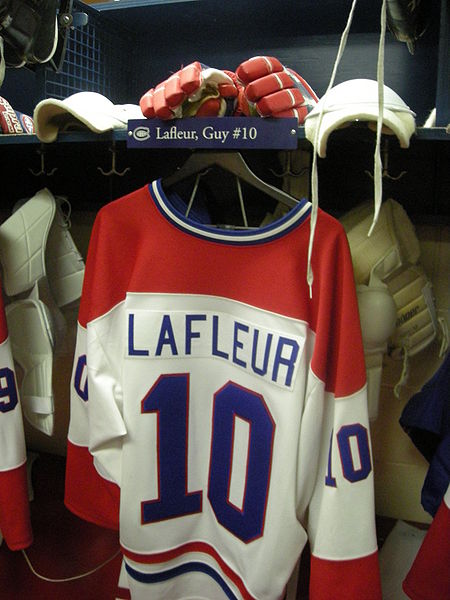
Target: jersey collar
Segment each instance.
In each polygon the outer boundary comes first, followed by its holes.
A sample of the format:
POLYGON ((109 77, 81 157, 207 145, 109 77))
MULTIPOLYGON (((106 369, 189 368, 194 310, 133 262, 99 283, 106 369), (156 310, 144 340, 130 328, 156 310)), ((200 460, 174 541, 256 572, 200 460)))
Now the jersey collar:
POLYGON ((176 209, 169 200, 162 187, 161 178, 152 182, 149 186, 151 196, 157 208, 165 218, 178 228, 191 235, 219 243, 248 245, 268 242, 284 235, 304 222, 310 214, 311 203, 304 199, 299 201, 298 205, 291 209, 286 215, 270 224, 257 229, 222 229, 210 225, 206 225, 185 217, 183 213, 176 209))

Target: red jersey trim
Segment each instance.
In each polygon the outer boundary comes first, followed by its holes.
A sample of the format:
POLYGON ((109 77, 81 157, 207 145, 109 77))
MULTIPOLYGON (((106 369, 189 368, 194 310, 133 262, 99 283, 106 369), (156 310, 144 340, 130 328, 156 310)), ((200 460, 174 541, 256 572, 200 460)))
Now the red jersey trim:
POLYGON ((191 542, 164 552, 145 555, 133 552, 122 546, 121 548, 124 555, 134 561, 147 564, 163 563, 174 559, 191 552, 198 552, 206 554, 212 557, 217 563, 222 571, 226 576, 239 590, 244 600, 256 600, 256 598, 249 593, 243 581, 238 574, 234 572, 213 547, 204 542, 191 542))
POLYGON ((93 463, 93 458, 86 447, 77 446, 68 440, 67 451, 65 493, 64 503, 69 510, 81 518, 100 526, 115 530, 119 530, 119 513, 120 491, 118 486, 102 478, 98 473, 93 463))
POLYGON ((424 539, 410 570, 403 583, 403 590, 413 600, 434 600, 440 598, 450 598, 450 509, 443 500, 424 539))
POLYGON ((378 551, 365 557, 350 560, 332 561, 311 556, 310 596, 310 600, 330 600, 330 596, 335 600, 382 600, 381 582, 379 574, 378 551))
POLYGON ((131 595, 130 590, 122 587, 118 587, 116 595, 116 600, 129 600, 131 599, 131 595))
POLYGON ((26 462, 17 468, 2 472, 0 472, 0 525, 4 538, 10 550, 19 550, 27 548, 33 542, 33 538, 31 525, 27 483, 26 462))

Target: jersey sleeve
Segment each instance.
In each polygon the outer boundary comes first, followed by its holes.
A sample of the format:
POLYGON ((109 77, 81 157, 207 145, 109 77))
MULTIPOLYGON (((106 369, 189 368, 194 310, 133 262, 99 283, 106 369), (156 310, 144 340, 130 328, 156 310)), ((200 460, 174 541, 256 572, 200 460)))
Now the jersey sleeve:
POLYGON ((107 528, 118 529, 119 495, 119 485, 98 471, 89 448, 90 433, 89 426, 89 383, 87 364, 88 356, 86 344, 86 330, 79 324, 71 382, 70 398, 71 408, 71 414, 68 433, 65 490, 65 504, 69 510, 81 518, 107 528))
POLYGON ((20 401, 15 374, 3 302, 0 294, 0 530, 8 546, 12 550, 24 549, 30 545, 33 540, 30 516, 27 482, 26 463, 26 450, 20 401))
POLYGON ((71 379, 70 402, 70 418, 68 435, 65 489, 65 503, 68 509, 82 518, 101 526, 118 530, 119 526, 120 480, 120 460, 121 438, 125 432, 118 405, 118 377, 110 364, 111 348, 105 350, 101 316, 97 316, 111 299, 110 290, 115 302, 119 287, 112 281, 99 280, 112 272, 103 263, 104 257, 99 249, 102 234, 101 219, 102 211, 99 211, 93 227, 87 258, 78 323, 76 345, 71 379))
MULTIPOLYGON (((381 590, 375 524, 373 468, 368 415, 365 367, 357 301, 351 261, 346 237, 340 233, 324 251, 324 264, 316 265, 318 280, 313 295, 317 294, 316 337, 303 421, 301 438, 309 440, 314 432, 311 444, 316 444, 320 438, 319 454, 312 449, 304 454, 311 465, 311 456, 315 456, 317 461, 309 504, 306 510, 306 523, 311 549, 310 600, 325 600, 331 597, 335 600, 381 600, 381 590)), ((300 473, 309 467, 300 464, 300 473)))
POLYGON ((413 563, 403 583, 403 589, 409 598, 413 600, 431 600, 450 597, 450 486, 449 486, 413 563))

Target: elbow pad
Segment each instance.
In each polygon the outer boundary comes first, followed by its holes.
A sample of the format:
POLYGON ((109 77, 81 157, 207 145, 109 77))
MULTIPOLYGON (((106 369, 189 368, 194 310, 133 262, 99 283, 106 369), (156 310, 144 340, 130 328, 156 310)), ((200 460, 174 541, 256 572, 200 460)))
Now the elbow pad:
POLYGON ((29 299, 15 301, 6 306, 5 309, 13 356, 23 371, 23 376, 20 388, 22 407, 25 416, 31 425, 49 436, 53 434, 54 420, 54 402, 52 388, 53 339, 50 314, 45 304, 39 300, 28 298, 29 299))
POLYGON ((357 294, 363 342, 367 381, 369 420, 376 420, 378 412, 379 397, 381 382, 383 355, 387 352, 388 340, 395 330, 397 309, 393 298, 387 286, 373 276, 370 285, 357 285, 357 294))

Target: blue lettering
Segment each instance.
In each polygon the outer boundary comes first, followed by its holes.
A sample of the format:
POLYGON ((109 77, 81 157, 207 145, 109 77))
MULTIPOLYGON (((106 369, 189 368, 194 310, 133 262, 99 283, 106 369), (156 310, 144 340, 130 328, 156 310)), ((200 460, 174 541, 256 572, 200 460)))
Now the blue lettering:
POLYGON ((176 344, 171 321, 169 315, 164 315, 161 328, 158 342, 155 354, 155 356, 160 356, 164 345, 169 345, 172 353, 172 355, 178 355, 178 352, 176 344))
POLYGON ((252 360, 252 368, 255 373, 259 375, 264 376, 267 372, 269 358, 273 334, 267 334, 266 344, 264 354, 263 365, 261 369, 256 365, 257 351, 259 335, 259 330, 255 328, 253 337, 252 360))
POLYGON ((74 380, 74 386, 75 390, 80 398, 84 401, 88 401, 88 389, 87 366, 87 359, 85 354, 80 356, 79 356, 76 367, 75 371, 74 380), (84 385, 82 385, 82 381, 84 378, 84 385))
POLYGON ((262 396, 251 390, 241 387, 230 381, 216 393, 214 398, 213 433, 211 444, 210 471, 208 497, 217 520, 228 530, 245 543, 250 543, 253 539, 263 536, 270 482, 275 424, 271 414, 262 396), (232 466, 231 459, 233 452, 233 434, 236 415, 250 423, 251 431, 249 442, 245 487, 242 511, 233 506, 228 500, 232 466))
POLYGON ((366 479, 370 473, 372 469, 369 445, 368 433, 366 428, 359 423, 343 426, 337 434, 337 439, 340 452, 343 472, 344 476, 349 482, 354 483, 366 479), (350 441, 352 437, 356 439, 360 465, 360 468, 355 468, 350 441))
POLYGON ((18 396, 15 378, 13 370, 7 367, 0 369, 0 412, 5 413, 14 409, 18 403, 18 396), (6 386, 2 385, 5 381, 6 386))
POLYGON ((196 331, 192 331, 192 321, 206 321, 206 314, 195 315, 191 315, 187 314, 185 324, 186 333, 185 338, 185 354, 190 356, 191 352, 191 342, 193 338, 200 338, 200 332, 196 331))
POLYGON ((213 315, 212 320, 213 318, 212 329, 212 354, 219 357, 223 358, 227 360, 230 359, 228 353, 218 349, 218 329, 219 319, 218 315, 213 315))
POLYGON ((333 477, 332 472, 332 450, 333 434, 333 430, 332 430, 330 438, 328 458, 328 464, 327 473, 325 479, 325 485, 329 486, 330 487, 337 487, 337 485, 335 477, 333 477))
POLYGON ((158 417, 158 468, 159 498, 142 502, 142 520, 144 524, 201 512, 203 495, 202 491, 188 492, 187 472, 188 462, 186 457, 188 441, 189 377, 187 373, 176 375, 161 375, 141 402, 142 414, 157 413, 158 417))
POLYGON ((277 347, 276 352, 272 376, 272 381, 276 382, 278 378, 278 373, 280 365, 285 365, 287 368, 285 383, 286 387, 291 385, 295 365, 299 351, 299 344, 294 340, 280 336, 277 347), (289 358, 281 356, 285 346, 291 346, 291 354, 289 358))
POLYGON ((241 331, 248 333, 249 327, 243 324, 236 321, 234 325, 233 353, 233 362, 245 368, 247 366, 245 362, 237 357, 237 353, 238 349, 243 349, 243 343, 238 338, 238 332, 241 331))
POLYGON ((149 350, 139 349, 134 348, 134 314, 130 312, 128 323, 128 354, 131 356, 149 356, 149 350))

